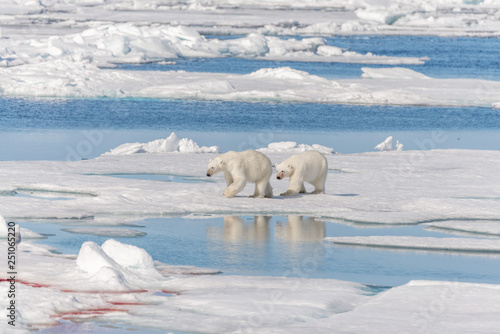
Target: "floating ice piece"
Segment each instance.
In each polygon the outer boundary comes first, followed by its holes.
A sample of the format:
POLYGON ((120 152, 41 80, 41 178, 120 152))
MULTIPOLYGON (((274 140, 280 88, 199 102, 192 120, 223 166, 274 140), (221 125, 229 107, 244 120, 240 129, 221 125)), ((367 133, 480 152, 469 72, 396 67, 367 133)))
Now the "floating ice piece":
POLYGON ((362 73, 361 77, 365 79, 431 79, 431 78, 421 73, 414 71, 410 69, 398 67, 386 68, 372 68, 364 67, 360 69, 364 72, 362 73))
MULTIPOLYGON (((381 143, 374 147, 377 149, 381 151, 393 151, 393 147, 392 143, 393 141, 393 137, 391 136, 389 136, 381 143)), ((397 140, 396 144, 396 148, 394 150, 398 151, 402 151, 403 149, 403 144, 401 143, 397 140)))
POLYGON ((148 233, 129 229, 117 228, 101 228, 93 227, 91 228, 66 228, 61 230, 71 233, 82 234, 99 236, 116 237, 141 237, 146 235, 148 233))
POLYGON ((205 146, 199 147, 192 139, 184 138, 180 139, 173 131, 168 138, 155 140, 147 143, 129 143, 123 144, 103 154, 106 155, 129 155, 139 153, 161 153, 170 152, 193 153, 219 153, 220 149, 216 146, 206 147, 205 146))
POLYGON ((310 150, 315 150, 321 153, 326 154, 331 154, 335 153, 333 148, 332 148, 317 144, 310 145, 306 144, 298 144, 293 141, 284 141, 282 142, 275 142, 268 144, 268 148, 263 148, 256 150, 265 153, 275 153, 279 152, 288 153, 295 153, 302 152, 310 150))
POLYGON ((376 146, 375 145, 375 149, 377 149, 381 151, 392 151, 392 143, 393 137, 391 136, 389 136, 381 143, 376 146))
POLYGON ((424 237, 396 236, 369 236, 365 237, 360 236, 356 237, 328 237, 324 240, 340 245, 348 245, 402 249, 422 250, 445 251, 463 252, 484 253, 500 253, 500 244, 498 240, 486 239, 462 238, 446 238, 424 237))

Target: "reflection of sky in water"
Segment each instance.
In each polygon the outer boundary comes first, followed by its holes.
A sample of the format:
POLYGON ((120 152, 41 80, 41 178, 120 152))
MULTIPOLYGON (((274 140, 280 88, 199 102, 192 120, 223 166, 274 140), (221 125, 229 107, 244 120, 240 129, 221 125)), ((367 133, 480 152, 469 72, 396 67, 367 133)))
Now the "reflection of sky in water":
MULTIPOLYGON (((220 269, 226 274, 284 276, 315 278, 331 278, 380 285, 400 285, 414 279, 443 280, 493 283, 498 282, 500 255, 486 255, 451 252, 440 252, 380 249, 358 247, 336 246, 322 241, 325 236, 405 235, 414 236, 449 237, 449 234, 424 229, 420 226, 374 226, 321 221, 311 217, 291 216, 254 216, 229 216, 222 218, 162 218, 140 221, 134 226, 114 227, 148 233, 138 238, 116 238, 117 240, 144 248, 157 260, 174 265, 190 265, 220 269)), ((61 230, 69 225, 89 227, 85 221, 42 224, 21 222, 20 226, 51 235, 41 242, 55 246, 65 253, 77 254, 83 242, 91 240, 101 244, 110 237, 68 233, 61 230)))

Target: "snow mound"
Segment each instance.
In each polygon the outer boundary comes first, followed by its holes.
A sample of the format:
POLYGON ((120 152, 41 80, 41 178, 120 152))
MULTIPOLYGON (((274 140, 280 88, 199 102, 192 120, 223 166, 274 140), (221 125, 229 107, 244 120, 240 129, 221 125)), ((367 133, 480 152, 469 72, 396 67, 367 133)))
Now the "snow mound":
POLYGON ((310 145, 306 144, 298 144, 293 141, 284 141, 282 142, 274 142, 269 144, 267 148, 263 148, 256 150, 265 153, 295 153, 304 152, 310 150, 315 150, 321 153, 326 154, 335 154, 334 149, 332 148, 317 144, 310 145))
POLYGON ((365 67, 361 69, 363 73, 362 73, 361 77, 365 79, 431 79, 431 78, 421 73, 414 71, 410 69, 398 67, 388 68, 371 68, 365 67))
POLYGON ((179 138, 173 131, 168 138, 163 139, 159 139, 146 143, 125 143, 103 154, 104 155, 130 155, 140 153, 164 153, 169 152, 192 153, 219 153, 220 149, 218 146, 204 147, 206 146, 199 147, 192 139, 184 138, 179 138))
POLYGON ((88 241, 83 244, 76 260, 76 264, 81 273, 88 276, 89 285, 87 286, 97 290, 102 289, 109 291, 128 291, 140 289, 144 287, 143 281, 147 276, 149 280, 162 277, 160 273, 155 269, 154 263, 151 257, 144 249, 131 245, 124 244, 112 239, 108 239, 101 247, 94 242, 88 241))
POLYGON ((143 249, 133 245, 125 244, 119 242, 113 239, 108 239, 101 247, 103 251, 117 263, 121 266, 128 269, 137 270, 155 275, 159 274, 158 273, 155 268, 154 262, 151 256, 143 249))
POLYGON ((374 147, 377 149, 381 151, 403 151, 403 144, 401 144, 397 139, 396 143, 396 146, 393 150, 393 143, 392 145, 393 140, 393 136, 389 136, 381 143, 374 147))
POLYGON ((119 271, 121 268, 119 264, 106 254, 102 248, 94 242, 90 241, 86 241, 82 246, 79 252, 76 262, 78 268, 87 273, 93 275, 99 272, 102 268, 107 267, 116 269, 119 271))

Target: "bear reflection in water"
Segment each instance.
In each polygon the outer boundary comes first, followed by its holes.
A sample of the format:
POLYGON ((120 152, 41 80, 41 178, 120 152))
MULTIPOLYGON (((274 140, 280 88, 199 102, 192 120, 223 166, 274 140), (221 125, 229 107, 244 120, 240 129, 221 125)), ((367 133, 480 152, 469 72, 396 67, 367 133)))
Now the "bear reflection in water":
POLYGON ((253 221, 237 216, 230 216, 224 217, 224 223, 222 231, 222 236, 224 240, 233 242, 244 241, 267 241, 271 239, 274 232, 274 238, 279 239, 286 240, 290 242, 315 242, 323 240, 325 236, 325 222, 317 220, 313 217, 307 217, 290 215, 287 222, 277 221, 274 225, 274 230, 272 232, 270 223, 273 217, 269 216, 254 216, 253 221))

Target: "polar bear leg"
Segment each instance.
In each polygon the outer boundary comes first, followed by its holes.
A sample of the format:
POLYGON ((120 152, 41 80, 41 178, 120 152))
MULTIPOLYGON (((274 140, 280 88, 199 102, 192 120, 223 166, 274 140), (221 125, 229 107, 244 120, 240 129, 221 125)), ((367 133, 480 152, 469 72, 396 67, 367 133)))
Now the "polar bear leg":
POLYGON ((293 196, 298 194, 301 190, 303 186, 303 180, 300 178, 296 178, 290 177, 290 183, 288 188, 286 191, 286 192, 279 194, 282 196, 293 196))
POLYGON ((253 195, 249 197, 256 198, 264 198, 266 193, 268 183, 270 183, 266 180, 262 181, 260 181, 255 183, 255 190, 253 195))
POLYGON ((228 172, 224 172, 224 176, 226 183, 227 186, 230 186, 234 181, 232 176, 228 172))
POLYGON ((315 190, 311 193, 314 194, 324 194, 325 192, 325 185, 326 181, 327 173, 325 173, 319 177, 313 184, 315 186, 315 190))
POLYGON ((299 193, 307 193, 306 189, 305 188, 304 184, 302 184, 301 188, 299 193))
POLYGON ((264 196, 267 198, 272 198, 273 196, 273 192, 272 187, 269 181, 268 180, 266 187, 264 196))
POLYGON ((238 178, 233 180, 235 181, 229 186, 225 189, 224 194, 225 197, 230 198, 235 197, 237 193, 241 192, 244 188, 246 184, 246 181, 243 179, 239 178, 238 180, 238 178))

